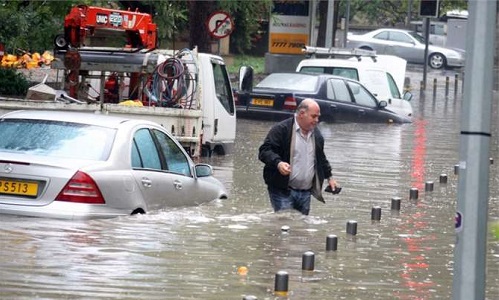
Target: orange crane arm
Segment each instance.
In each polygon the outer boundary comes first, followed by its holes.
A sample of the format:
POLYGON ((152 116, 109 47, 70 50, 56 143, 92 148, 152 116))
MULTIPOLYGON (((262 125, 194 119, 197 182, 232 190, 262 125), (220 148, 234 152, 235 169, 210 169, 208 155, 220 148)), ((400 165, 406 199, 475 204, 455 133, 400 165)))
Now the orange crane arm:
POLYGON ((72 8, 68 15, 65 18, 64 26, 65 30, 65 39, 71 47, 80 48, 83 44, 87 35, 93 35, 96 30, 104 29, 120 31, 125 31, 127 38, 127 46, 134 48, 153 50, 157 45, 157 25, 153 23, 151 15, 144 13, 90 6, 83 5, 79 5, 72 8))

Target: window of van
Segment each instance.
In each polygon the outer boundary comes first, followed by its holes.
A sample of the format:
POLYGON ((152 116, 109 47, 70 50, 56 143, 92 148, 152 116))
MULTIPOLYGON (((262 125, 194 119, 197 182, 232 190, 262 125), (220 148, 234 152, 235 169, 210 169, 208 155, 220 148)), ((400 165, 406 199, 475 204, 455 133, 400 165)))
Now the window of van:
POLYGON ((392 97, 397 99, 401 99, 401 96, 398 88, 396 83, 391 74, 387 72, 388 73, 386 73, 389 86, 392 97))
POLYGON ((215 89, 217 97, 222 105, 229 114, 233 115, 235 110, 232 92, 228 75, 225 65, 221 64, 217 61, 213 60, 212 62, 214 81, 215 85, 215 89))
POLYGON ((330 74, 347 78, 359 81, 358 71, 354 68, 338 67, 329 67, 309 66, 305 66, 300 69, 301 74, 302 73, 321 73, 330 74))

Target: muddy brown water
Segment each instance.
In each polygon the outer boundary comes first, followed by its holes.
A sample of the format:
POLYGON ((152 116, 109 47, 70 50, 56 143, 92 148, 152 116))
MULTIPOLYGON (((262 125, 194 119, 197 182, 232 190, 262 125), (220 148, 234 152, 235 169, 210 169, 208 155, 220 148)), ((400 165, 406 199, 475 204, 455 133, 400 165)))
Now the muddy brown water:
MULTIPOLYGON (((278 270, 289 273, 289 299, 450 299, 452 293, 453 267, 453 250, 455 242, 454 217, 456 208, 458 175, 454 175, 454 166, 459 160, 459 135, 461 91, 454 97, 451 84, 450 96, 446 97, 441 86, 434 99, 431 90, 427 90, 424 97, 418 93, 421 72, 416 70, 409 70, 414 96, 412 102, 415 114, 415 123, 402 125, 372 124, 320 124, 321 129, 326 139, 326 152, 332 164, 335 177, 344 189, 339 196, 326 195, 326 204, 313 200, 310 217, 291 212, 276 214, 272 212, 261 174, 262 165, 257 158, 257 149, 273 122, 238 120, 236 150, 233 154, 203 159, 214 166, 216 175, 226 186, 230 194, 229 199, 200 206, 161 211, 139 216, 77 222, 0 216, 0 299, 242 299, 247 295, 253 295, 260 299, 274 299, 274 279, 278 270), (302 272, 302 256, 307 250, 315 254, 315 267, 313 272, 302 272), (338 251, 325 252, 326 238, 330 233, 338 236, 338 251), (351 220, 357 221, 357 236, 346 235, 346 223, 351 220), (382 208, 381 221, 371 221, 371 210, 374 205, 382 208), (401 211, 390 210, 392 197, 401 197, 401 211), (409 200, 411 187, 419 188, 418 200, 409 200), (424 189, 426 181, 434 181, 434 190, 427 193, 424 189), (448 184, 439 184, 439 176, 444 173, 448 175, 448 184), (243 265, 249 272, 241 276, 237 271, 243 265), (282 226, 289 226, 289 231, 281 232, 282 226)), ((499 242, 488 233, 486 299, 499 299, 499 242)), ((499 222, 498 163, 490 165, 489 222, 499 222)), ((490 155, 497 163, 497 114, 495 109, 490 155)), ((433 71, 428 76, 444 80, 446 75, 454 79, 452 71, 433 71)))

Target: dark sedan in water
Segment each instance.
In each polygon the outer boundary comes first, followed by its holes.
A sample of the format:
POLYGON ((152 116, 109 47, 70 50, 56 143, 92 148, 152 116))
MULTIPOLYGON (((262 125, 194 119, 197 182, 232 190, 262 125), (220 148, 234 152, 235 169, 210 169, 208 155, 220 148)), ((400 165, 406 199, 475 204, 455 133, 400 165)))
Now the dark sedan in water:
POLYGON ((293 73, 274 73, 269 75, 252 88, 252 75, 250 74, 251 79, 247 80, 243 69, 240 73, 241 82, 237 97, 236 106, 238 117, 247 118, 273 120, 280 120, 293 115, 298 104, 305 98, 311 98, 317 101, 321 108, 321 121, 334 122, 408 123, 412 122, 412 112, 403 111, 391 106, 387 106, 387 101, 380 101, 367 90, 363 85, 356 81, 341 77, 325 74, 293 73))

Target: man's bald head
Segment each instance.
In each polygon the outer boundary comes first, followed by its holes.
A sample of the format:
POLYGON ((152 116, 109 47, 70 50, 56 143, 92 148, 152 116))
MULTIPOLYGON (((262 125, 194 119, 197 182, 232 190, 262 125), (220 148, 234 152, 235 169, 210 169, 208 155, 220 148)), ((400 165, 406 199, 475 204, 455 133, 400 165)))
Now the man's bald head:
POLYGON ((312 131, 319 121, 320 113, 320 107, 315 100, 309 98, 305 98, 305 99, 301 101, 297 108, 296 118, 299 125, 301 129, 305 132, 312 131))

